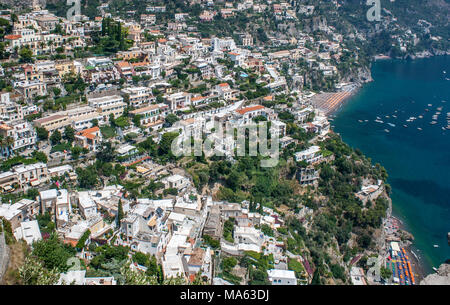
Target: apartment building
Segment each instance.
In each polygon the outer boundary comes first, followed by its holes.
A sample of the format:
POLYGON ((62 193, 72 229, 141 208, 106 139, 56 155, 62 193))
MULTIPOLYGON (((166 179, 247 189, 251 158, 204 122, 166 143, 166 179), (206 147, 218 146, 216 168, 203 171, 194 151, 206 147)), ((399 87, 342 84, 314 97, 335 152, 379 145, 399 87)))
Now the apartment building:
POLYGON ((158 129, 162 128, 162 126, 164 122, 164 117, 161 113, 159 105, 151 105, 131 111, 129 112, 134 116, 139 116, 141 125, 146 128, 158 129))
POLYGON ((97 151, 103 139, 102 136, 99 126, 95 126, 90 128, 82 130, 76 133, 75 138, 75 142, 76 144, 81 146, 81 147, 89 149, 91 151, 97 151))
POLYGON ((35 80, 31 81, 24 81, 17 83, 16 88, 16 89, 25 99, 30 100, 35 97, 38 96, 43 96, 47 95, 47 87, 45 83, 38 80, 35 80))
POLYGON ((6 143, 10 145, 4 145, 0 147, 1 156, 8 157, 14 152, 32 148, 36 145, 37 136, 36 132, 32 124, 26 121, 18 121, 7 124, 0 125, 0 135, 5 139, 10 138, 12 143, 6 143))
POLYGON ((184 110, 188 109, 191 104, 191 94, 186 92, 179 92, 166 96, 166 101, 172 111, 180 110, 184 110))
POLYGON ((152 95, 152 91, 151 88, 145 87, 128 87, 130 88, 125 88, 121 90, 122 94, 127 95, 128 95, 129 99, 129 105, 132 107, 137 107, 145 105, 147 105, 156 101, 156 98, 152 95))
POLYGON ((34 126, 36 127, 45 128, 49 133, 53 133, 54 131, 58 130, 61 132, 63 131, 65 127, 71 125, 71 121, 69 119, 68 115, 60 114, 54 114, 49 116, 42 118, 37 119, 33 121, 34 126))
POLYGON ((111 96, 107 96, 92 98, 88 98, 88 102, 89 106, 96 108, 97 110, 103 118, 104 121, 108 121, 110 114, 113 114, 114 118, 121 116, 123 112, 127 105, 124 101, 122 96, 117 95, 113 95, 111 96))

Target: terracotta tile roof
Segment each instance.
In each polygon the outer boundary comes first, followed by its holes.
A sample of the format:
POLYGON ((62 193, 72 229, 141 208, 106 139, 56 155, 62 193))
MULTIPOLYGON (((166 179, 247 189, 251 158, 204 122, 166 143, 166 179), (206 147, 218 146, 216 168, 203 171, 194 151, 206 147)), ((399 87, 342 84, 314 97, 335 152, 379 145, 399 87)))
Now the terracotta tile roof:
POLYGON ((10 40, 14 40, 18 39, 22 37, 21 35, 8 35, 4 36, 5 39, 10 40))
POLYGON ((91 128, 90 128, 77 132, 77 135, 80 135, 87 138, 91 140, 92 140, 97 136, 94 133, 99 131, 100 130, 98 126, 96 126, 91 128))
POLYGON ((98 126, 94 126, 96 127, 92 127, 87 129, 82 130, 76 133, 78 134, 91 133, 98 132, 100 130, 98 126))
POLYGON ((200 96, 196 96, 198 97, 193 97, 192 96, 191 101, 196 101, 204 99, 206 97, 200 96))
POLYGON ((157 105, 150 105, 148 106, 130 111, 130 113, 135 114, 141 113, 144 112, 151 110, 157 109, 160 107, 157 105))
POLYGON ((258 106, 254 106, 241 109, 235 111, 242 115, 248 112, 264 109, 265 107, 261 105, 256 105, 258 106))
POLYGON ((117 64, 120 68, 129 67, 130 65, 131 64, 125 61, 120 61, 122 62, 118 62, 117 64))
POLYGON ((188 264, 191 265, 198 266, 203 264, 203 260, 205 252, 205 251, 200 248, 196 248, 193 250, 193 254, 190 256, 188 264))
POLYGON ((134 67, 146 66, 150 63, 142 62, 138 62, 136 63, 132 63, 133 68, 134 67))
POLYGON ((91 140, 93 140, 95 137, 95 135, 91 133, 87 133, 83 134, 83 136, 91 140))
POLYGON ((35 122, 41 123, 45 123, 51 121, 60 119, 66 117, 65 115, 53 115, 39 119, 36 119, 35 122))

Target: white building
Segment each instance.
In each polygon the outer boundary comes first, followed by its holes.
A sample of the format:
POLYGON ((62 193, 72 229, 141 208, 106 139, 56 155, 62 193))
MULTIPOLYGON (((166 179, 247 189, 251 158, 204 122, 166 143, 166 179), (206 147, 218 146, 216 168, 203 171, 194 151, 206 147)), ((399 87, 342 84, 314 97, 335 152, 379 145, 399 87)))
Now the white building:
POLYGON ((125 88, 120 91, 124 94, 127 94, 129 97, 129 102, 130 106, 135 107, 146 105, 147 105, 157 100, 156 99, 152 94, 152 92, 151 88, 147 87, 128 87, 130 88, 125 88))
POLYGON ((83 191, 85 192, 78 192, 78 206, 80 210, 81 215, 86 219, 97 215, 97 208, 96 204, 92 199, 87 191, 83 191))
POLYGON ((320 152, 321 150, 319 146, 311 146, 311 147, 307 149, 300 152, 295 153, 295 158, 297 162, 305 161, 309 164, 318 162, 322 159, 322 155, 320 152))
POLYGON ((269 280, 271 281, 272 285, 297 285, 297 280, 294 271, 288 270, 271 269, 267 271, 269 280))
POLYGON ((42 237, 37 220, 23 222, 21 222, 20 227, 15 230, 14 235, 17 240, 24 239, 28 245, 32 245, 33 242, 38 241, 42 239, 42 237))
POLYGON ((88 98, 88 102, 89 106, 96 108, 97 110, 102 116, 105 121, 109 120, 109 115, 112 114, 114 115, 114 119, 122 115, 125 108, 126 108, 127 104, 123 101, 123 97, 116 95, 112 96, 108 96, 93 98, 88 98))

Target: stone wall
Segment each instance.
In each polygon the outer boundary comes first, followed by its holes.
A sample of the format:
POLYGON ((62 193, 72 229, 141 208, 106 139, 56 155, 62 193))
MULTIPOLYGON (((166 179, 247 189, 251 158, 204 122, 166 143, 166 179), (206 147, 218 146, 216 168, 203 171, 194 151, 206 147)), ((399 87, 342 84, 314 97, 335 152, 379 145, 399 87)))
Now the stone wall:
POLYGON ((1 233, 0 236, 0 284, 2 281, 2 279, 8 267, 10 251, 9 247, 6 244, 4 236, 4 233, 1 233))

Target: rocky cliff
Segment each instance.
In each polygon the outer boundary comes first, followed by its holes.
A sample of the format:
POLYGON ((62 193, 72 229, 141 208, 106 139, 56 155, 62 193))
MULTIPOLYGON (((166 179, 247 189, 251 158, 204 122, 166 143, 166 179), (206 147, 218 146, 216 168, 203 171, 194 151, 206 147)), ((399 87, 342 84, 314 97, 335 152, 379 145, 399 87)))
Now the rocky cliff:
POLYGON ((423 279, 420 283, 420 285, 450 285, 450 264, 446 263, 440 266, 436 274, 433 274, 429 275, 423 279))

